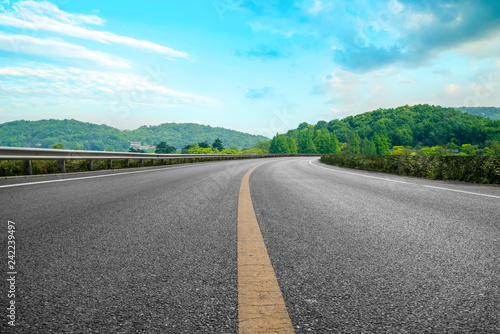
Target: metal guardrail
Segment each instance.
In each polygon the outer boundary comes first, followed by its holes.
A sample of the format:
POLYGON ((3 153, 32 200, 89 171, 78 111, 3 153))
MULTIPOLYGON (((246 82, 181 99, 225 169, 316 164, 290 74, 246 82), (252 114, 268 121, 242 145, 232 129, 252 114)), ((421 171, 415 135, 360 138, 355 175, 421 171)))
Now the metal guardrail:
POLYGON ((0 147, 0 160, 22 160, 25 174, 32 175, 32 160, 58 160, 60 172, 66 173, 65 160, 87 160, 87 164, 88 170, 93 170, 92 160, 108 160, 107 166, 111 169, 113 160, 125 160, 125 167, 129 167, 129 159, 140 159, 140 165, 144 166, 144 160, 151 160, 151 162, 158 159, 165 160, 175 160, 179 165, 181 158, 183 162, 191 161, 189 162, 224 160, 279 157, 296 156, 321 156, 318 154, 260 154, 240 155, 218 154, 159 154, 145 153, 123 152, 91 151, 83 150, 69 150, 17 147, 0 147))

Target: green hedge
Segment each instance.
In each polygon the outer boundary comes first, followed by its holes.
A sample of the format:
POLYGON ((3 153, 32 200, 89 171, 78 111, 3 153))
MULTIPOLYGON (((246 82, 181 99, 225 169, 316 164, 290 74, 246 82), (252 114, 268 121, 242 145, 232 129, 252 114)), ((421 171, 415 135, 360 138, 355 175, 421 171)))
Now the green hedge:
MULTIPOLYGON (((32 171, 34 175, 58 173, 60 172, 59 165, 57 160, 32 160, 32 171)), ((20 160, 4 160, 0 162, 0 177, 7 176, 17 176, 24 175, 24 171, 23 162, 20 160)), ((88 170, 87 160, 66 160, 66 172, 79 172, 88 170)), ((93 170, 104 170, 108 169, 106 160, 98 159, 100 160, 93 160, 93 170)), ((113 159, 113 169, 125 168, 125 160, 121 159, 113 159)), ((140 167, 140 159, 129 159, 129 167, 140 167)), ((153 166, 160 165, 162 164, 161 160, 155 158, 153 166)), ((144 166, 151 166, 150 159, 144 159, 144 166)), ((172 162, 167 160, 167 164, 172 164, 172 162)))
POLYGON ((383 172, 404 175, 446 180, 456 180, 479 183, 500 184, 500 157, 472 156, 412 156, 390 155, 386 156, 382 155, 322 155, 320 161, 327 164, 344 167, 383 172))

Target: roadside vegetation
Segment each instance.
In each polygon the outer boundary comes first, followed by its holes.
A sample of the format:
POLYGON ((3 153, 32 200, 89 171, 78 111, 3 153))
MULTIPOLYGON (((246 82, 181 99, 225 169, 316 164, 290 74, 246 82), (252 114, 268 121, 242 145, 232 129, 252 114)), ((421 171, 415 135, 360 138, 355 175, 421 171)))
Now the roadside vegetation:
POLYGON ((478 183, 500 184, 500 157, 479 156, 418 156, 392 155, 388 156, 372 155, 322 155, 320 161, 335 166, 374 171, 403 175, 445 180, 454 180, 478 183))
POLYGON ((354 116, 350 116, 340 120, 320 121, 315 125, 311 125, 305 122, 284 134, 277 134, 270 142, 270 153, 298 153, 384 155, 408 155, 431 156, 456 155, 461 156, 500 156, 500 121, 469 114, 457 109, 426 105, 416 105, 414 106, 404 106, 393 109, 380 109, 354 116))
POLYGON ((226 148, 223 142, 220 138, 216 138, 212 144, 210 144, 206 141, 195 143, 189 144, 183 147, 181 151, 182 154, 228 154, 232 155, 245 154, 264 154, 269 153, 269 142, 258 142, 253 146, 255 147, 238 149, 238 148, 234 146, 226 148))
MULTIPOLYGON (((235 147, 225 148, 221 139, 217 138, 210 146, 207 141, 186 145, 182 150, 181 154, 225 154, 230 155, 253 154, 265 154, 269 153, 269 142, 259 142, 252 148, 239 149, 235 147)), ((60 172, 58 161, 54 160, 32 160, 32 168, 33 174, 47 174, 58 173, 60 172)), ((13 176, 24 175, 23 161, 19 160, 4 160, 0 162, 0 176, 13 176)), ((176 164, 178 158, 160 160, 160 159, 151 160, 146 157, 142 163, 140 159, 129 159, 129 167, 154 166, 176 164)), ((65 164, 66 168, 66 172, 77 172, 88 171, 88 167, 87 160, 66 160, 65 164)), ((176 149, 165 142, 160 142, 156 147, 156 152, 146 152, 143 150, 131 148, 129 151, 138 153, 179 154, 176 149)), ((103 170, 108 169, 107 160, 93 160, 93 170, 103 170)), ((126 168, 125 159, 114 159, 112 169, 126 168)), ((66 149, 63 143, 56 143, 50 148, 55 149, 66 149)), ((180 158, 180 162, 186 163, 193 161, 180 158)))
MULTIPOLYGON (((500 157, 500 120, 495 120, 500 114, 500 109, 491 107, 463 108, 449 108, 428 105, 400 106, 394 109, 381 109, 338 120, 320 121, 313 125, 303 122, 298 127, 283 134, 277 134, 270 141, 261 136, 254 136, 231 130, 193 124, 164 124, 152 127, 145 126, 133 131, 122 131, 103 125, 98 125, 71 120, 30 122, 22 121, 0 124, 0 145, 28 143, 32 146, 38 138, 45 138, 42 146, 57 149, 104 149, 112 151, 114 145, 126 151, 128 143, 124 138, 141 139, 156 146, 127 148, 129 152, 167 154, 171 153, 192 154, 225 154, 229 155, 252 154, 323 154, 322 161, 340 166, 443 179, 452 179, 476 182, 498 183, 498 159, 489 157, 500 157), (21 129, 16 136, 5 136, 5 129, 21 129), (42 134, 36 132, 28 136, 22 134, 35 126, 42 134), (72 135, 64 134, 62 129, 71 129, 72 135), (53 142, 62 136, 66 140, 53 142), (234 142, 251 144, 238 146, 234 142), (170 130, 174 130, 176 135, 172 138, 170 130), (179 142, 190 143, 179 147, 179 142), (452 168, 462 172, 458 175, 452 168), (213 136, 220 133, 224 136, 213 136)), ((0 161, 0 175, 23 175, 22 161, 0 161)), ((33 161, 33 174, 55 173, 59 171, 57 161, 33 161)), ((67 172, 88 170, 86 161, 66 161, 67 172)), ((105 161, 96 160, 93 169, 107 169, 105 161)), ((121 168, 125 166, 124 160, 115 160, 112 168, 121 168)), ((139 166, 139 160, 130 160, 130 167, 139 166)), ((155 164, 163 163, 158 160, 155 164)))

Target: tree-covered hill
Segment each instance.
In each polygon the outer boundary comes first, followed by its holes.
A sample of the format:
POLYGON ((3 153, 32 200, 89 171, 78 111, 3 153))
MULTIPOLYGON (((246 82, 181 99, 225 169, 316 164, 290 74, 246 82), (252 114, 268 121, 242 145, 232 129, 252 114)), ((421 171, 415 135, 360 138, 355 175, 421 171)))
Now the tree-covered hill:
POLYGON ((105 125, 100 125, 72 120, 51 120, 29 121, 21 120, 0 124, 0 146, 23 147, 34 147, 49 148, 56 143, 62 142, 66 148, 71 149, 106 150, 125 151, 129 150, 129 141, 139 142, 143 145, 154 145, 163 141, 179 149, 190 143, 206 141, 213 142, 216 138, 220 138, 226 147, 235 146, 239 148, 246 148, 251 147, 260 141, 268 141, 269 139, 263 136, 258 136, 222 128, 190 123, 181 124, 169 123, 156 126, 144 126, 134 130, 121 130, 105 125))
POLYGON ((285 134, 275 136, 271 142, 270 153, 336 153, 359 154, 387 154, 396 147, 411 152, 426 147, 438 147, 452 151, 456 151, 464 145, 473 147, 474 151, 484 149, 488 146, 496 147, 500 145, 500 119, 496 121, 462 112, 454 108, 446 108, 438 106, 422 105, 404 106, 393 109, 381 109, 345 118, 341 120, 320 121, 315 125, 310 125, 304 122, 299 125, 297 129, 290 130, 285 134))
POLYGON ((500 120, 500 108, 492 107, 460 107, 456 109, 458 109, 464 112, 474 115, 476 115, 488 118, 492 120, 500 120))
POLYGON ((125 136, 131 141, 140 141, 151 145, 162 141, 166 141, 170 145, 181 148, 188 144, 207 141, 206 142, 212 143, 217 138, 221 139, 225 147, 251 148, 259 141, 268 141, 269 138, 262 136, 258 136, 218 127, 212 127, 208 125, 201 125, 193 123, 166 123, 156 126, 143 126, 138 129, 130 131, 124 131, 125 136))

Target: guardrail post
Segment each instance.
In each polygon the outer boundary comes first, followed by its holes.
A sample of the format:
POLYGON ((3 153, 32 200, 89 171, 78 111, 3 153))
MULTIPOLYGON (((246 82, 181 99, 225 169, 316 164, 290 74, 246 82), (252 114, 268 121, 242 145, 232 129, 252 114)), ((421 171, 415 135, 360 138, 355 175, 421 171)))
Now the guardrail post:
POLYGON ((151 159, 151 166, 154 166, 154 159, 151 159))
POLYGON ((176 160, 176 164, 180 164, 180 160, 178 157, 176 160))
POLYGON ((93 169, 93 163, 91 159, 88 159, 87 162, 87 167, 88 171, 92 171, 93 169))
POLYGON ((108 159, 107 162, 107 167, 108 169, 112 169, 113 167, 113 163, 112 159, 108 159))
POLYGON ((31 160, 23 160, 24 173, 27 175, 31 175, 33 174, 32 169, 32 164, 31 160))
POLYGON ((126 159, 124 160, 125 168, 129 168, 130 167, 130 163, 129 159, 126 159))
POLYGON ((141 159, 138 161, 140 162, 140 166, 143 167, 144 165, 144 161, 145 160, 141 159))
POLYGON ((61 173, 66 173, 65 160, 58 160, 59 168, 61 173))

